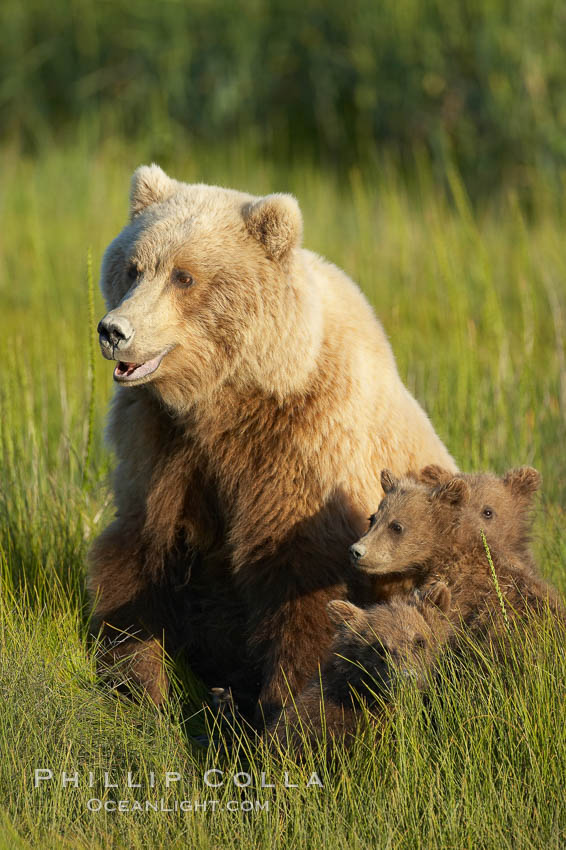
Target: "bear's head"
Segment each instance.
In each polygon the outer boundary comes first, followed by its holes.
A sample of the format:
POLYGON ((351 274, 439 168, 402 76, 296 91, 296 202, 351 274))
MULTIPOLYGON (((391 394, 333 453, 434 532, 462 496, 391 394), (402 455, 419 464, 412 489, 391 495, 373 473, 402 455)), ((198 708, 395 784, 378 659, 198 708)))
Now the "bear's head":
POLYGON ((383 470, 381 476, 382 487, 385 494, 376 512, 369 519, 370 527, 364 536, 350 547, 350 556, 356 566, 366 572, 385 575, 393 573, 422 575, 425 565, 429 565, 454 544, 454 535, 463 507, 469 500, 469 487, 466 481, 458 477, 452 477, 434 487, 429 487, 411 477, 396 479, 389 470, 383 470))
MULTIPOLYGON (((465 541, 479 540, 482 529, 490 545, 513 556, 525 557, 528 553, 534 495, 541 485, 541 475, 535 468, 526 466, 509 470, 506 474, 501 477, 491 473, 475 473, 469 474, 459 473, 457 477, 465 480, 469 488, 469 499, 460 514, 458 525, 459 536, 465 541)), ((452 478, 453 474, 435 465, 425 467, 420 473, 419 479, 430 486, 435 487, 447 482, 452 478)))
POLYGON ((127 388, 150 383, 168 404, 177 409, 211 395, 218 386, 231 379, 249 388, 283 394, 297 377, 297 360, 307 370, 316 327, 314 296, 304 285, 304 275, 300 274, 302 221, 298 203, 291 195, 277 194, 259 198, 232 190, 200 184, 190 185, 169 178, 157 165, 138 167, 132 178, 129 223, 107 248, 102 265, 101 286, 109 311, 98 325, 102 354, 116 361, 114 379, 127 388))
POLYGON ((435 582, 423 593, 416 591, 406 597, 396 597, 391 602, 377 604, 363 610, 346 600, 336 600, 329 603, 327 609, 331 620, 338 628, 333 645, 333 651, 336 655, 364 668, 376 683, 389 686, 395 681, 396 674, 414 676, 419 685, 424 684, 425 674, 440 646, 447 641, 453 630, 448 615, 451 603, 451 590, 442 582, 435 582))

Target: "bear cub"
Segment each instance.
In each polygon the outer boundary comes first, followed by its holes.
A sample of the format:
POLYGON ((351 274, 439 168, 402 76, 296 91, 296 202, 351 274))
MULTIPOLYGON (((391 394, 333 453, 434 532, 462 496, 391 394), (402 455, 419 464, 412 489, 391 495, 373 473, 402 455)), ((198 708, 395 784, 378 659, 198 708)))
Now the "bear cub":
POLYGON ((329 657, 321 670, 298 696, 294 704, 288 703, 278 718, 268 728, 268 737, 282 745, 288 744, 297 751, 307 737, 312 743, 321 740, 325 728, 329 745, 338 739, 350 745, 353 741, 363 715, 362 703, 372 712, 381 714, 399 676, 415 678, 420 688, 425 686, 427 674, 442 643, 447 641, 452 626, 446 615, 449 609, 451 593, 445 584, 439 582, 430 586, 424 594, 416 592, 407 599, 399 598, 363 609, 347 601, 333 600, 327 607, 330 618, 337 628, 329 657))
POLYGON ((466 540, 483 530, 490 545, 494 543, 501 552, 503 548, 509 558, 536 572, 536 566, 530 549, 533 497, 541 484, 541 474, 533 467, 522 467, 511 470, 501 477, 491 473, 455 474, 436 465, 429 465, 421 470, 418 480, 432 487, 448 482, 454 477, 466 481, 469 487, 467 502, 462 505, 458 522, 459 535, 466 540))
POLYGON ((390 592, 406 592, 414 588, 426 589, 432 583, 442 580, 452 589, 450 617, 454 623, 461 622, 476 633, 494 637, 505 621, 481 533, 485 533, 507 616, 521 619, 530 611, 541 614, 549 607, 554 615, 563 620, 564 610, 556 593, 535 571, 528 545, 532 497, 540 482, 539 474, 529 468, 509 471, 501 480, 491 476, 438 476, 443 480, 433 486, 408 478, 396 479, 387 469, 382 472, 382 484, 385 494, 377 512, 372 517, 369 531, 349 550, 358 568, 384 582, 390 592))

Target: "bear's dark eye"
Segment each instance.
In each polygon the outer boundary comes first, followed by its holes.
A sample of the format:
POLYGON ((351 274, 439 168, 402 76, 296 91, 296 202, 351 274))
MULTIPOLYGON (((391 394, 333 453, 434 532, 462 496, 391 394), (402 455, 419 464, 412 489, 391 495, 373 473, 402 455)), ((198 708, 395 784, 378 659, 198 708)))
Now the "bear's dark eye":
POLYGON ((194 282, 192 275, 188 271, 180 269, 173 269, 172 275, 172 279, 173 283, 182 288, 189 288, 194 282))
POLYGON ((493 510, 489 507, 485 507, 482 512, 483 517, 490 519, 493 517, 493 510))
POLYGON ((127 276, 129 280, 133 281, 137 279, 140 273, 139 267, 134 263, 129 263, 127 270, 127 276))
POLYGON ((376 521, 376 515, 374 512, 369 518, 370 529, 375 523, 376 521))
POLYGON ((420 649, 424 649, 426 646, 426 642, 425 638, 421 635, 417 635, 414 639, 413 643, 415 648, 420 649))
POLYGON ((403 527, 400 523, 396 521, 392 521, 389 525, 389 529, 396 534, 399 535, 403 532, 403 527))

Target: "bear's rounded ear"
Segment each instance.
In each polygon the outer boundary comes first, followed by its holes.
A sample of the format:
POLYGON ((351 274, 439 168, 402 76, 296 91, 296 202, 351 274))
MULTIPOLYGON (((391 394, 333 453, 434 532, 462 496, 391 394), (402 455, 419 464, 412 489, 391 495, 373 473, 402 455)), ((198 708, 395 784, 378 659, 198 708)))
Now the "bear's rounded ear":
POLYGON ((355 605, 345 600, 333 600, 327 604, 327 611, 330 619, 334 624, 339 625, 343 623, 353 623, 361 617, 363 617, 363 611, 355 605))
POLYGON ((383 490, 385 494, 392 492, 397 486, 397 480, 389 469, 383 469, 381 472, 381 485, 383 490))
POLYGON ((503 478, 503 483, 510 488, 513 495, 522 496, 529 496, 538 490, 542 482, 541 474, 533 467, 526 466, 515 469, 509 470, 503 478))
POLYGON ((173 194, 175 183, 158 165, 154 164, 149 166, 143 165, 137 168, 132 177, 130 192, 130 219, 132 220, 148 206, 162 201, 173 194))
POLYGON ((455 506, 463 505, 467 502, 470 494, 469 486, 467 482, 460 478, 454 477, 449 480, 441 484, 434 488, 431 495, 433 500, 440 501, 455 506))
POLYGON ((268 258, 279 260, 285 257, 291 249, 300 245, 302 238, 302 217, 297 200, 291 194, 271 194, 247 204, 242 208, 242 214, 249 233, 263 246, 268 258))
POLYGON ((454 474, 435 464, 428 465, 421 470, 418 476, 418 480, 422 483, 434 486, 447 481, 448 481, 454 474))
POLYGON ((422 594, 422 603, 432 605, 445 614, 447 614, 450 608, 452 594, 450 588, 443 582, 436 582, 422 594))

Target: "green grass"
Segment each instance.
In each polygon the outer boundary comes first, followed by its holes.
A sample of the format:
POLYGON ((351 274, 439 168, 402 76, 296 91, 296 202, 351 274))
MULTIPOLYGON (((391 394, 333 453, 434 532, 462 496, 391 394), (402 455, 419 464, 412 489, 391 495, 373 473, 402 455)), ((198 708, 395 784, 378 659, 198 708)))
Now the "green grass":
POLYGON ((0 6, 0 99, 3 137, 16 138, 32 151, 90 121, 104 139, 112 131, 128 138, 155 135, 162 150, 183 132, 207 144, 251 130, 262 147, 284 160, 308 146, 332 164, 346 166, 369 155, 377 143, 406 163, 415 148, 428 150, 440 173, 452 158, 471 179, 475 194, 490 190, 494 183, 519 181, 526 190, 537 167, 551 174, 565 165, 566 69, 565 20, 561 0, 456 0, 448 4, 439 0, 349 0, 242 0, 238 18, 227 0, 199 0, 193 3, 116 0, 50 0, 4 0, 0 6))
MULTIPOLYGON (((92 317, 87 268, 90 251, 95 277, 104 247, 125 221, 129 174, 149 150, 110 141, 94 151, 85 140, 70 148, 48 149, 34 160, 8 149, 1 152, 0 244, 0 722, 0 848, 229 847, 429 848, 560 848, 566 842, 566 816, 563 803, 566 768, 566 663, 563 637, 544 629, 508 669, 487 663, 451 671, 449 659, 427 704, 407 685, 396 698, 392 720, 382 733, 368 736, 330 772, 313 753, 303 767, 244 749, 227 757, 195 748, 187 740, 186 727, 204 723, 177 693, 166 713, 116 698, 100 687, 86 643, 85 552, 112 512, 106 481, 112 463, 102 440, 105 413, 112 389, 110 368, 92 348, 92 317), (34 768, 81 773, 111 771, 122 781, 129 769, 145 786, 135 797, 221 801, 217 812, 122 814, 88 812, 86 800, 104 795, 101 788, 32 787, 34 768), (302 787, 269 789, 205 788, 202 778, 207 765, 233 773, 245 769, 251 754, 254 782, 264 770, 272 782, 282 782, 284 772, 302 787), (225 802, 247 799, 269 802, 268 812, 226 811, 225 802), (165 770, 178 770, 184 777, 183 789, 162 787, 165 770), (303 786, 315 764, 325 788, 303 786), (146 788, 151 771, 156 775, 156 790, 146 788)), ((308 163, 281 168, 236 144, 220 151, 184 148, 181 139, 162 162, 176 177, 219 182, 257 192, 288 189, 299 196, 305 219, 305 243, 345 268, 364 288, 390 336, 404 380, 428 410, 438 431, 465 470, 535 464, 545 476, 533 543, 543 572, 565 591, 566 403, 566 215, 559 187, 540 184, 526 216, 513 193, 495 198, 487 208, 472 209, 457 175, 447 174, 448 194, 436 188, 423 165, 409 187, 385 163, 340 180, 308 163)), ((135 792, 107 790, 108 798, 132 798, 135 792)), ((94 295, 94 316, 105 311, 98 291, 94 295)))

